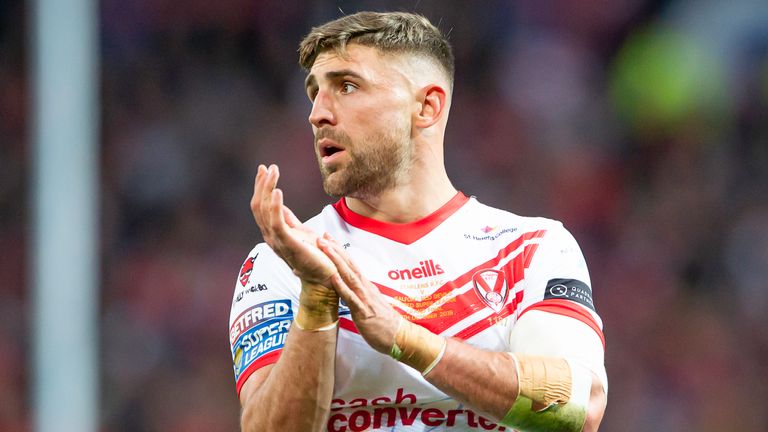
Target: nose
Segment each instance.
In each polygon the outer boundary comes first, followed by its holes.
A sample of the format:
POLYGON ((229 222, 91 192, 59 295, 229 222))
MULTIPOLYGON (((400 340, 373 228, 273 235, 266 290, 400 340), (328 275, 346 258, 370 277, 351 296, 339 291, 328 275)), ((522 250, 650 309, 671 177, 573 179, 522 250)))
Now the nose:
POLYGON ((313 102, 312 109, 309 116, 309 121, 314 128, 319 128, 325 125, 335 125, 336 121, 333 108, 333 102, 331 96, 320 90, 317 94, 313 102))

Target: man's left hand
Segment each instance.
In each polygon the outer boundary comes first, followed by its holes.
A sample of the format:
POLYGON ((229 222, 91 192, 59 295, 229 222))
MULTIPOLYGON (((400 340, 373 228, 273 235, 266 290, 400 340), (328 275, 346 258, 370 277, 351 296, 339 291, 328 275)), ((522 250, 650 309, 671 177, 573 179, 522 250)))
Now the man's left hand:
POLYGON ((387 302, 385 298, 371 282, 365 278, 340 245, 326 233, 317 242, 318 246, 330 259, 336 266, 338 273, 332 276, 330 280, 333 287, 350 309, 353 320, 361 335, 372 348, 382 353, 389 354, 395 342, 395 337, 402 318, 398 312, 387 302))

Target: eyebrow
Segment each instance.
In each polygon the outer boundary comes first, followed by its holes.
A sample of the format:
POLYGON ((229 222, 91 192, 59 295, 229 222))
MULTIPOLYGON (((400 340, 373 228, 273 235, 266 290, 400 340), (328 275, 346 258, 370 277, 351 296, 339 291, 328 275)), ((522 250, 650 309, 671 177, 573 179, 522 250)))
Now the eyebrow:
MULTIPOLYGON (((349 69, 342 69, 342 70, 326 72, 324 76, 328 80, 334 80, 343 77, 348 76, 363 80, 364 78, 359 74, 349 69)), ((309 74, 305 80, 305 89, 308 89, 312 86, 317 86, 317 82, 316 78, 314 74, 309 74)))

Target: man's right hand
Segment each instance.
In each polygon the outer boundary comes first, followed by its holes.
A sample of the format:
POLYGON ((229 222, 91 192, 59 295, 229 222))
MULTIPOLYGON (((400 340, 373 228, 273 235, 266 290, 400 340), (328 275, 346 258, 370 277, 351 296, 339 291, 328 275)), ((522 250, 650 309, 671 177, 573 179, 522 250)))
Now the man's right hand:
POLYGON ((260 165, 255 179, 254 192, 250 204, 253 216, 262 233, 265 242, 292 268, 294 272, 305 284, 322 285, 330 287, 330 277, 337 273, 335 265, 316 245, 318 235, 302 224, 290 209, 283 204, 283 192, 276 187, 279 176, 279 169, 275 164, 268 167, 260 165))

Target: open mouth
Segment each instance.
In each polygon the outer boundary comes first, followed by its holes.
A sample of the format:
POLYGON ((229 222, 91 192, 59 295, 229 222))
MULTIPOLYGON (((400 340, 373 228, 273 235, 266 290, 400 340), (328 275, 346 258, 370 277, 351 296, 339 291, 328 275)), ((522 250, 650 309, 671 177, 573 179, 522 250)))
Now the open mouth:
POLYGON ((336 153, 342 151, 342 149, 334 146, 329 146, 331 147, 326 147, 320 150, 323 157, 327 156, 331 156, 336 153))
POLYGON ((320 156, 324 158, 332 156, 337 153, 344 151, 344 148, 340 146, 334 142, 328 139, 321 139, 319 143, 319 150, 320 156))

